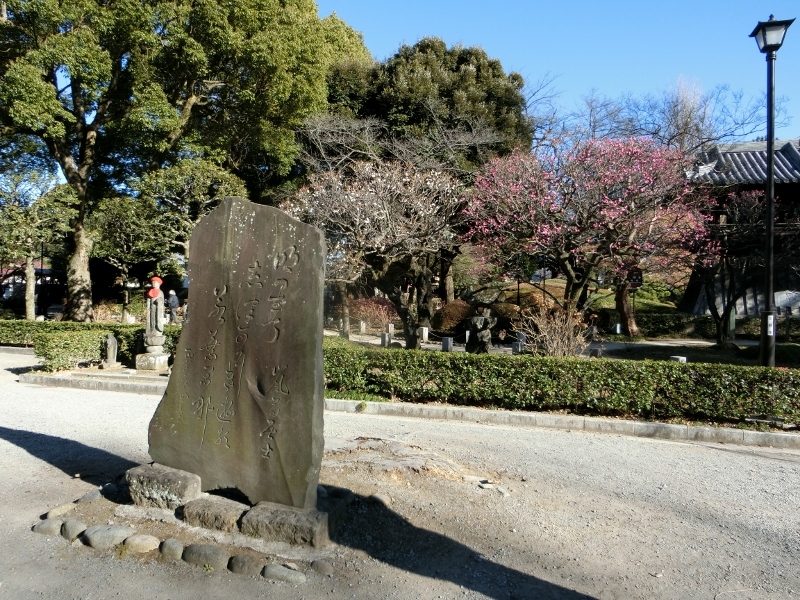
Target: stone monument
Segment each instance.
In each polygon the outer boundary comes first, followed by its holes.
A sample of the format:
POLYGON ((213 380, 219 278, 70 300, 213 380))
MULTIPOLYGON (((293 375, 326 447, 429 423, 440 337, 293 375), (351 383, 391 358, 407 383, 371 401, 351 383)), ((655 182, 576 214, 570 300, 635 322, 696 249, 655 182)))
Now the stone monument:
POLYGON ((143 370, 166 371, 168 367, 168 355, 164 354, 163 347, 165 341, 164 330, 164 295, 160 288, 163 281, 159 276, 151 276, 151 287, 145 292, 146 306, 146 327, 144 339, 146 352, 136 356, 136 369, 143 370))
POLYGON ((192 255, 188 266, 191 289, 192 320, 184 323, 168 387, 149 426, 150 455, 157 464, 200 476, 202 490, 237 489, 252 503, 272 503, 303 509, 314 509, 317 504, 317 487, 323 449, 323 418, 322 309, 325 248, 321 231, 294 219, 279 210, 236 198, 227 198, 197 225, 191 239, 192 255))
POLYGON ((106 339, 106 360, 99 366, 104 369, 112 369, 121 367, 121 363, 117 361, 118 347, 118 343, 113 333, 108 333, 106 339))
POLYGON ((489 316, 489 309, 479 304, 476 310, 476 315, 468 319, 467 341, 465 351, 471 353, 488 353, 491 348, 491 328, 495 326, 497 322, 497 318, 489 316))

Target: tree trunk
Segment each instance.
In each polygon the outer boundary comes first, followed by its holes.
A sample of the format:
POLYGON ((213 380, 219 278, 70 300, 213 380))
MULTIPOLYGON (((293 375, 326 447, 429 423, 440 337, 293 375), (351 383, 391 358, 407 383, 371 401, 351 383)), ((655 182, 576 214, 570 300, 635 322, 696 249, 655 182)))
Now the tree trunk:
POLYGON ((128 268, 126 267, 121 268, 122 290, 122 305, 121 320, 122 324, 127 324, 129 317, 129 299, 128 284, 129 280, 128 275, 128 268))
POLYGON ((343 281, 338 281, 336 286, 340 301, 341 309, 341 319, 342 325, 340 331, 340 336, 349 339, 350 333, 349 299, 347 292, 347 283, 343 281))
POLYGON ((452 273, 452 263, 457 254, 453 252, 443 250, 440 252, 439 275, 439 284, 438 293, 441 300, 446 304, 454 301, 454 285, 452 273))
POLYGON ((127 324, 129 320, 129 308, 128 310, 129 302, 129 293, 126 284, 123 290, 122 303, 122 307, 121 320, 123 324, 127 324))
POLYGON ((630 337, 634 337, 640 335, 640 331, 636 323, 634 314, 629 301, 629 284, 625 282, 618 285, 615 294, 615 304, 623 330, 624 334, 630 337))
POLYGON ((68 300, 64 315, 65 320, 85 322, 93 321, 92 296, 92 287, 89 266, 89 258, 92 247, 92 242, 82 223, 77 223, 71 235, 72 247, 72 253, 69 258, 67 269, 67 296, 68 300))
POLYGON ((403 324, 403 330, 406 337, 406 349, 419 349, 421 344, 417 331, 419 327, 430 327, 430 321, 433 311, 435 292, 432 282, 432 270, 435 260, 435 254, 424 257, 406 257, 387 264, 377 260, 371 265, 370 284, 384 293, 394 305, 403 324))
POLYGON ((406 349, 420 350, 421 346, 421 336, 417 333, 420 327, 431 327, 431 319, 433 312, 433 303, 435 296, 435 291, 432 284, 432 272, 427 265, 411 265, 415 276, 412 288, 407 294, 401 293, 392 299, 403 322, 404 332, 406 339, 406 349))
POLYGON ((448 303, 455 301, 454 290, 454 283, 452 273, 448 272, 448 273, 445 279, 445 302, 448 303))
POLYGON ((35 320, 36 317, 35 302, 36 276, 34 267, 33 256, 26 256, 25 277, 26 281, 25 294, 25 311, 27 320, 35 320))

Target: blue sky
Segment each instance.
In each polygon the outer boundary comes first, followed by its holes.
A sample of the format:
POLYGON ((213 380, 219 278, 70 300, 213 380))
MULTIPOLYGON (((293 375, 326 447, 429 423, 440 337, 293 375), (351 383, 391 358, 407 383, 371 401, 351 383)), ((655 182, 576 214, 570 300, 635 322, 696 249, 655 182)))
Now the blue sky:
MULTIPOLYGON (((426 36, 439 36, 449 45, 481 46, 488 55, 501 61, 506 71, 517 71, 531 84, 550 74, 556 76, 553 86, 560 94, 559 103, 566 111, 575 108, 581 97, 594 90, 601 96, 616 98, 627 92, 637 95, 660 92, 675 86, 680 79, 696 84, 706 92, 720 83, 759 100, 766 90, 766 62, 753 39, 748 37, 756 24, 774 14, 776 19, 800 18, 800 3, 796 0, 707 0, 703 2, 684 0, 608 0, 604 2, 587 0, 538 1, 534 0, 502 0, 492 3, 474 0, 405 0, 401 2, 381 2, 374 0, 317 0, 320 17, 334 12, 348 24, 362 33, 366 44, 376 59, 382 60, 394 54, 402 43, 412 44, 426 36)), ((776 130, 778 139, 800 137, 800 19, 788 31, 783 47, 777 52, 776 95, 787 99, 784 107, 791 124, 776 130)))

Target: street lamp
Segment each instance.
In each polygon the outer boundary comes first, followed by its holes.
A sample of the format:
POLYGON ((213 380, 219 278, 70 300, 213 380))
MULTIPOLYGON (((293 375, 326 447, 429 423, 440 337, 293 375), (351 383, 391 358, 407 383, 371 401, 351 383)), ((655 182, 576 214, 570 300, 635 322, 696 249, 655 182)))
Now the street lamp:
POLYGON ((766 195, 767 204, 765 219, 766 236, 765 249, 765 262, 764 309, 761 314, 760 365, 775 367, 775 344, 776 330, 773 291, 774 249, 774 90, 774 71, 777 50, 781 47, 788 27, 793 23, 794 19, 777 21, 771 14, 768 22, 760 22, 749 36, 755 38, 760 51, 766 54, 767 66, 767 172, 766 195))

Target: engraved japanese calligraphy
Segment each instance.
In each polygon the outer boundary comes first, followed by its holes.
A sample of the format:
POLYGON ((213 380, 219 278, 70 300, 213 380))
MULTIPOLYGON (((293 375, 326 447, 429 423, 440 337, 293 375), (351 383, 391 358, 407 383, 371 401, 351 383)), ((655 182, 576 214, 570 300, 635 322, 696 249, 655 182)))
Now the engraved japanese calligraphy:
POLYGON ((253 503, 263 500, 304 508, 314 507, 323 445, 322 435, 323 387, 321 346, 324 243, 321 231, 292 219, 279 210, 230 197, 198 224, 192 238, 193 252, 189 266, 189 300, 194 315, 182 331, 168 388, 150 424, 150 454, 156 462, 200 475, 203 489, 237 488, 253 503))

